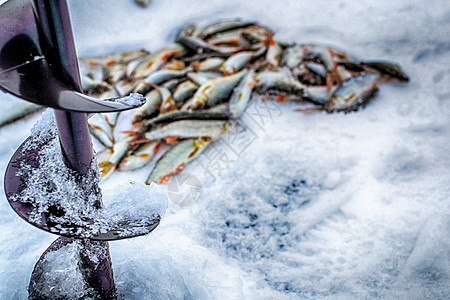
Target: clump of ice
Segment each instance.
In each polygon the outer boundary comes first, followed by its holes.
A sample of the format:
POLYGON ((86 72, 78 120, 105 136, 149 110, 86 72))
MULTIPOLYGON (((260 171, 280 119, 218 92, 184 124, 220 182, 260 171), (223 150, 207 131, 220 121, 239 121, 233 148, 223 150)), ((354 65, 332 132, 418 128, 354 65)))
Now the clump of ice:
POLYGON ((116 186, 114 189, 105 190, 103 193, 105 204, 105 214, 112 218, 140 217, 163 216, 168 204, 164 189, 156 184, 147 185, 142 183, 130 181, 130 182, 116 186))
POLYGON ((57 135, 57 131, 56 120, 52 109, 47 109, 42 115, 41 119, 33 125, 33 126, 30 130, 31 135, 30 136, 30 141, 27 145, 27 149, 33 149, 33 144, 39 141, 53 139, 57 135))
POLYGON ((114 98, 114 102, 116 102, 132 107, 136 107, 140 106, 144 104, 146 100, 141 94, 137 93, 131 93, 130 95, 123 97, 115 99, 114 98))
POLYGON ((80 247, 78 242, 71 242, 54 251, 50 251, 44 255, 43 259, 39 261, 37 269, 33 275, 35 276, 32 288, 36 293, 33 297, 46 297, 46 299, 94 299, 95 292, 91 288, 87 286, 82 272, 80 268, 80 247))
POLYGON ((163 189, 157 185, 153 183, 149 186, 142 183, 134 182, 127 182, 129 183, 119 185, 112 189, 103 191, 103 197, 105 205, 102 211, 102 217, 110 223, 112 227, 122 224, 127 225, 122 232, 123 235, 137 234, 140 227, 143 232, 145 232, 145 226, 150 221, 162 217, 167 208, 167 197, 163 189))
POLYGON ((21 151, 25 155, 34 151, 38 157, 38 166, 29 164, 28 160, 20 160, 21 168, 19 173, 25 180, 26 188, 11 198, 15 201, 32 204, 33 209, 29 216, 29 222, 38 225, 42 224, 42 214, 51 213, 47 221, 56 224, 57 231, 64 233, 69 233, 77 230, 77 226, 83 227, 88 225, 90 221, 83 218, 95 214, 95 209, 99 203, 98 175, 92 170, 82 180, 76 172, 65 166, 62 158, 60 144, 58 140, 55 118, 52 110, 47 110, 41 119, 32 127, 30 137, 21 151))

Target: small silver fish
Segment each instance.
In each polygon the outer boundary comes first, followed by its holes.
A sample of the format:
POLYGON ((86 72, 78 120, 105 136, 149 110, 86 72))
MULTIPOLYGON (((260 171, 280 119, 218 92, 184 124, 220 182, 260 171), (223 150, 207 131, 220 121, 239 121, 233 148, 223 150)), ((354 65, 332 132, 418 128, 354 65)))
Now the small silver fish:
POLYGON ((218 71, 220 67, 224 62, 225 61, 223 58, 219 57, 210 57, 212 58, 208 58, 196 64, 194 64, 194 69, 195 67, 196 71, 218 71))
POLYGON ((114 53, 106 55, 80 58, 80 64, 85 64, 93 66, 98 65, 103 67, 107 67, 116 64, 127 64, 134 60, 147 56, 149 52, 143 49, 137 49, 139 50, 134 50, 126 52, 114 53))
POLYGON ((220 69, 220 71, 224 73, 224 75, 230 75, 235 73, 243 69, 248 63, 252 58, 254 53, 252 52, 247 51, 243 51, 229 57, 223 64, 220 69))
POLYGON ((182 108, 184 110, 192 110, 205 107, 209 107, 213 106, 220 101, 227 98, 231 93, 234 88, 245 75, 249 71, 245 69, 237 73, 232 75, 216 78, 209 80, 201 85, 194 95, 182 108))
POLYGON ((308 55, 319 57, 322 61, 327 71, 331 72, 335 70, 336 66, 337 63, 334 61, 331 53, 331 49, 327 46, 319 45, 305 44, 307 45, 303 45, 304 52, 308 55))
POLYGON ((322 64, 320 64, 312 62, 307 62, 309 63, 305 63, 306 68, 315 73, 323 77, 326 77, 327 70, 325 68, 322 64))
POLYGON ((88 121, 90 133, 101 143, 107 148, 111 148, 114 144, 114 137, 112 128, 101 113, 97 113, 92 115, 88 121))
POLYGON ((340 78, 339 74, 336 70, 338 66, 337 61, 337 57, 336 53, 332 48, 322 45, 314 45, 308 44, 303 46, 303 48, 306 56, 317 57, 321 60, 326 70, 326 82, 328 87, 331 88, 335 81, 340 85, 342 82, 342 78, 340 78))
POLYGON ((108 123, 103 114, 99 113, 95 113, 97 114, 93 114, 89 119, 88 122, 90 126, 94 126, 104 131, 111 140, 113 140, 114 139, 113 134, 113 132, 110 124, 108 123))
POLYGON ((108 161, 113 153, 113 150, 108 148, 100 152, 95 154, 95 156, 97 160, 98 164, 108 161))
MULTIPOLYGON (((116 98, 120 97, 120 95, 115 88, 112 88, 102 93, 97 97, 100 99, 107 99, 116 98)), ((123 96, 125 96, 124 94, 123 96)))
POLYGON ((167 97, 169 93, 170 96, 170 90, 174 88, 178 82, 177 80, 172 80, 165 83, 161 88, 159 87, 155 86, 156 88, 152 90, 145 95, 146 103, 142 106, 137 109, 134 117, 132 121, 133 124, 141 122, 145 119, 154 117, 158 113, 161 106, 162 101, 167 97), (167 92, 164 92, 164 96, 161 92, 161 89, 167 90, 167 92))
POLYGON ((102 113, 102 115, 108 123, 112 128, 116 125, 120 114, 120 112, 114 112, 110 113, 102 113))
POLYGON ((145 121, 143 125, 149 127, 154 124, 168 123, 176 121, 185 120, 229 120, 230 116, 227 105, 217 105, 214 107, 209 109, 192 111, 185 111, 179 110, 168 112, 169 113, 160 114, 156 117, 145 121))
POLYGON ((92 136, 96 138, 101 144, 107 148, 112 148, 114 145, 113 141, 112 141, 104 131, 92 125, 90 125, 89 128, 89 130, 92 136))
POLYGON ((378 76, 374 74, 367 74, 360 76, 351 78, 344 82, 333 94, 328 104, 324 108, 327 112, 342 111, 347 112, 356 110, 360 107, 365 105, 378 93, 378 86, 377 82, 378 76))
POLYGON ((173 100, 172 95, 172 94, 169 89, 165 88, 160 88, 159 91, 161 95, 162 99, 161 104, 159 109, 160 113, 167 113, 167 112, 175 110, 177 107, 173 100))
POLYGON ((101 81, 103 80, 98 81, 94 79, 90 76, 81 76, 81 84, 83 92, 88 95, 99 95, 105 92, 113 89, 110 85, 105 82, 101 81))
POLYGON ((209 80, 223 76, 222 75, 222 74, 218 72, 207 72, 201 71, 203 72, 191 72, 187 74, 187 77, 193 82, 199 86, 203 85, 205 83, 209 80))
POLYGON ((391 62, 383 61, 369 61, 362 63, 362 64, 364 68, 374 70, 378 72, 382 77, 384 79, 390 80, 391 79, 395 79, 401 82, 408 82, 409 78, 404 72, 399 65, 391 62))
POLYGON ((103 81, 104 73, 103 75, 104 69, 104 67, 100 65, 93 65, 88 63, 81 60, 80 59, 79 68, 80 74, 82 81, 84 80, 87 82, 85 83, 82 82, 82 85, 91 82, 99 83, 103 81))
POLYGON ((141 78, 146 77, 155 71, 159 69, 172 57, 176 55, 180 55, 186 52, 186 48, 184 46, 177 44, 164 48, 159 51, 149 55, 143 59, 131 73, 131 75, 137 78, 141 78))
POLYGON ((249 26, 255 24, 254 22, 250 22, 242 21, 238 19, 231 19, 233 20, 228 20, 214 23, 208 25, 202 29, 200 34, 199 34, 201 38, 206 38, 212 35, 226 31, 249 26))
POLYGON ((297 94, 301 94, 305 86, 299 82, 288 73, 282 70, 278 71, 264 71, 257 73, 257 88, 262 91, 265 91, 273 89, 290 93, 297 94))
POLYGON ((182 29, 179 33, 176 38, 176 42, 181 44, 187 48, 191 49, 198 52, 207 52, 218 53, 222 55, 230 55, 243 49, 243 47, 239 45, 237 46, 228 46, 226 47, 213 45, 204 40, 204 37, 200 37, 195 27, 188 26, 182 29))
POLYGON ((243 30, 242 35, 250 44, 261 44, 266 45, 273 35, 273 33, 270 29, 257 25, 251 25, 243 30))
POLYGON ((221 103, 207 109, 203 110, 203 112, 218 113, 229 114, 229 104, 225 102, 226 103, 221 103))
POLYGON ((125 96, 131 93, 135 88, 138 83, 134 80, 129 80, 125 79, 118 82, 114 85, 114 89, 117 91, 120 96, 125 96))
POLYGON ((265 58, 267 63, 271 66, 274 67, 278 67, 280 64, 280 60, 282 53, 282 49, 278 42, 276 42, 273 38, 271 39, 270 39, 265 58))
POLYGON ((208 43, 197 37, 191 36, 185 36, 181 35, 177 37, 176 41, 181 44, 190 49, 192 49, 196 51, 206 51, 224 54, 230 55, 235 52, 242 50, 242 47, 231 47, 227 48, 215 46, 208 43))
POLYGON ((166 65, 164 65, 164 69, 175 71, 180 71, 186 68, 186 66, 184 62, 180 60, 174 59, 173 58, 169 61, 168 61, 166 65))
POLYGON ((138 82, 132 91, 135 93, 139 93, 144 95, 154 88, 155 86, 163 84, 175 79, 184 77, 187 73, 193 71, 193 68, 189 67, 181 71, 175 70, 169 70, 165 69, 153 72, 144 80, 138 82))
POLYGON ((105 155, 101 161, 97 156, 101 176, 104 179, 111 175, 116 168, 118 164, 125 155, 129 151, 134 147, 130 142, 134 137, 128 137, 116 143, 110 150, 110 156, 105 155))
POLYGON ((122 159, 117 168, 121 171, 129 171, 138 169, 143 167, 149 163, 152 159, 158 150, 160 146, 160 142, 150 142, 142 145, 137 149, 122 159))
POLYGON ((344 68, 345 67, 338 66, 336 70, 337 74, 338 74, 342 81, 344 81, 352 77, 360 75, 358 74, 360 73, 355 73, 344 68))
POLYGON ((254 70, 250 70, 244 77, 236 88, 233 92, 229 102, 229 109, 231 116, 235 119, 239 118, 245 110, 249 101, 253 90, 256 85, 256 78, 254 70))
POLYGON ((145 58, 145 57, 143 58, 139 58, 130 62, 126 65, 126 77, 128 78, 132 78, 134 73, 136 69, 141 63, 145 58))
POLYGON ((185 76, 188 72, 192 72, 194 68, 190 67, 188 67, 184 69, 179 71, 177 70, 161 70, 154 72, 147 77, 144 81, 144 83, 149 84, 159 85, 170 80, 180 78, 185 76))
POLYGON ((242 28, 231 30, 225 32, 216 34, 207 40, 207 42, 213 45, 228 44, 236 45, 249 43, 248 42, 243 36, 243 32, 244 32, 242 28))
POLYGON ((146 184, 150 184, 151 182, 166 183, 169 181, 171 176, 179 172, 188 164, 204 151, 208 147, 212 140, 201 138, 196 139, 189 139, 181 141, 166 152, 157 162, 155 166, 145 182, 146 184))
POLYGON ((145 95, 146 101, 146 103, 142 106, 137 109, 134 117, 132 123, 137 123, 142 121, 147 118, 154 116, 154 114, 158 112, 160 106, 162 101, 162 98, 160 93, 158 89, 154 89, 145 95))
POLYGON ((304 94, 303 99, 319 105, 327 105, 330 100, 333 90, 329 90, 327 86, 306 86, 304 90, 304 94))
POLYGON ((173 101, 176 103, 182 103, 189 98, 194 95, 197 90, 199 86, 199 85, 196 84, 189 80, 186 81, 178 85, 173 92, 173 101))
POLYGON ((176 121, 163 126, 144 133, 143 137, 148 140, 159 140, 168 137, 193 138, 194 137, 209 137, 213 139, 217 139, 220 135, 224 133, 229 124, 227 121, 219 121, 187 120, 182 120, 180 121, 176 121))
POLYGON ((112 66, 105 69, 104 74, 104 80, 111 84, 123 79, 126 77, 126 67, 123 65, 117 64, 112 66))
POLYGON ((295 68, 300 65, 303 61, 304 57, 303 47, 299 45, 292 45, 294 46, 289 47, 283 52, 281 61, 281 65, 284 65, 291 69, 295 68))

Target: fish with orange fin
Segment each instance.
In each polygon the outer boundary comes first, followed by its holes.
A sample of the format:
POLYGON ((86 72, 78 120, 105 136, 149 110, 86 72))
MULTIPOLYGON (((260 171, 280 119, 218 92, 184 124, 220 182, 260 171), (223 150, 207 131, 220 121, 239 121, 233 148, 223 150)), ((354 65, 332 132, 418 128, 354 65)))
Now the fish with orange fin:
POLYGON ((324 110, 328 112, 339 112, 337 111, 348 112, 355 111, 369 103, 378 93, 378 75, 374 74, 367 74, 356 77, 353 77, 347 80, 331 94, 329 101, 320 106, 302 109, 296 111, 309 112, 320 110, 324 110))
POLYGON ((152 182, 163 183, 167 183, 173 175, 178 173, 188 164, 204 151, 208 147, 212 140, 208 138, 197 138, 195 139, 190 139, 182 140, 166 152, 157 162, 147 179, 145 183, 149 184, 152 182))
POLYGON ((123 158, 119 164, 118 169, 121 171, 130 171, 138 169, 143 167, 147 165, 153 158, 160 148, 161 142, 155 141, 153 142, 145 143, 135 150, 130 154, 123 158))
POLYGON ((142 134, 142 137, 147 140, 159 140, 169 136, 174 136, 182 138, 207 137, 214 139, 216 139, 225 132, 226 128, 229 126, 229 122, 225 121, 217 120, 182 120, 178 121, 175 121, 166 125, 158 127, 142 134))

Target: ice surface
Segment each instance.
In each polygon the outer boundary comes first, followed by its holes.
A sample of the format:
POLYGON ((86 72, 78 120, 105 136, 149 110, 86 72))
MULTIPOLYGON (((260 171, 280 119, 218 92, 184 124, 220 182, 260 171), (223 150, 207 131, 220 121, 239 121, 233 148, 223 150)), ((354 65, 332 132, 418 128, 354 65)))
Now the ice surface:
POLYGON ((392 294, 387 294, 392 297, 400 297, 403 291, 409 299, 444 299, 450 295, 450 285, 448 284, 450 276, 450 242, 448 238, 450 231, 450 216, 445 214, 438 213, 429 217, 425 222, 421 230, 414 246, 404 266, 400 271, 398 280, 394 286, 398 289, 393 289, 392 294))
MULTIPOLYGON (((363 110, 351 114, 297 113, 294 104, 282 103, 272 119, 256 131, 258 137, 238 156, 231 157, 229 167, 220 172, 213 166, 209 167, 216 179, 211 178, 199 164, 185 169, 202 179, 202 194, 194 206, 181 208, 171 203, 159 227, 149 236, 110 243, 114 272, 119 294, 123 299, 144 298, 149 294, 162 298, 227 299, 449 299, 449 221, 450 121, 449 16, 448 1, 286 1, 282 3, 271 1, 200 1, 155 1, 146 9, 140 9, 131 1, 70 1, 78 50, 81 55, 93 55, 144 47, 153 52, 172 42, 177 30, 188 23, 206 24, 222 18, 240 17, 246 20, 254 20, 276 30, 275 39, 298 43, 317 42, 335 45, 360 59, 383 59, 400 63, 412 80, 405 87, 394 83, 380 85, 380 95, 363 110)), ((0 296, 6 299, 27 299, 26 287, 35 262, 55 237, 21 222, 4 200, 0 202, 0 296)), ((35 118, 0 129, 1 164, 3 171, 14 150, 28 136, 28 130, 35 118)), ((145 168, 139 172, 118 174, 102 183, 102 187, 113 187, 130 179, 142 182, 151 170, 145 168)))
POLYGON ((140 300, 144 294, 150 299, 194 299, 191 294, 182 276, 170 256, 163 256, 156 259, 149 259, 145 256, 142 256, 138 259, 134 258, 123 262, 114 266, 116 272, 120 273, 121 277, 116 283, 118 291, 118 297, 121 299, 133 299, 140 300), (141 263, 143 259, 147 262, 145 264, 141 263), (152 285, 148 285, 147 282, 152 282, 152 285))

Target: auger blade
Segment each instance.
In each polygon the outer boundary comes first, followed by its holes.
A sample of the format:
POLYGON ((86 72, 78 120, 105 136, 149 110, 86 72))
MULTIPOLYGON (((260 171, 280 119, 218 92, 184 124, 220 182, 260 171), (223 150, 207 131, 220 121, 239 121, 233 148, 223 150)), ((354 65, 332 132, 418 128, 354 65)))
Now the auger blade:
MULTIPOLYGON (((29 137, 19 148, 13 156, 7 168, 4 183, 5 194, 13 210, 23 219, 29 223, 45 231, 73 239, 89 239, 97 241, 111 241, 145 235, 154 230, 160 224, 160 216, 131 216, 123 218, 101 214, 99 209, 99 214, 88 213, 82 209, 78 209, 76 206, 69 208, 77 213, 67 213, 66 208, 56 207, 50 207, 44 211, 39 208, 42 204, 36 195, 26 201, 21 201, 16 197, 32 184, 35 191, 46 191, 46 200, 50 203, 57 203, 59 199, 58 193, 54 194, 52 190, 63 190, 62 186, 54 186, 48 182, 36 182, 27 178, 27 174, 23 174, 22 169, 38 169, 46 174, 41 177, 51 179, 56 171, 49 168, 42 168, 41 163, 44 149, 58 137, 54 137, 49 139, 36 141, 34 149, 30 149, 26 146, 33 137, 29 137), (53 222, 56 217, 59 223, 53 222)), ((85 198, 99 198, 100 192, 95 181, 90 180, 79 182, 85 198)))
POLYGON ((105 242, 79 241, 67 238, 61 237, 52 243, 42 255, 36 264, 30 279, 29 290, 29 300, 46 299, 83 299, 87 298, 104 299, 115 299, 115 289, 109 253, 109 245, 105 242))

